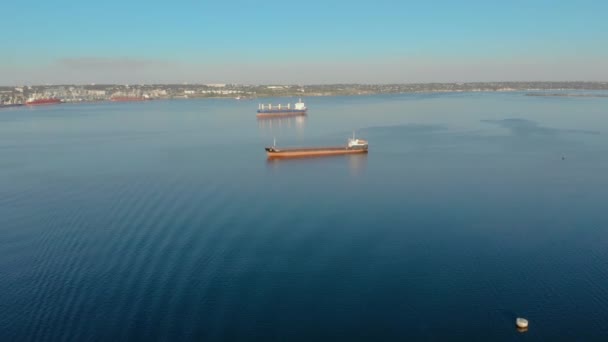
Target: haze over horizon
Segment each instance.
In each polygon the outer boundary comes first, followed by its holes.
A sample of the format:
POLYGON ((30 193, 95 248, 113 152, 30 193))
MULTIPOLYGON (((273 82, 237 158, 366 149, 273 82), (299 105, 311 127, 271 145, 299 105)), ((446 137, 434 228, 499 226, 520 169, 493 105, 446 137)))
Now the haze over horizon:
POLYGON ((189 3, 178 6, 166 3, 137 1, 123 3, 116 0, 94 3, 67 1, 48 2, 33 0, 25 12, 22 5, 12 2, 3 5, 5 15, 0 23, 0 29, 6 33, 0 60, 0 85, 43 84, 136 83, 226 83, 259 84, 404 83, 520 81, 608 81, 608 46, 605 42, 608 26, 604 16, 608 11, 608 2, 595 0, 561 3, 546 1, 516 1, 498 4, 480 0, 457 4, 442 0, 431 4, 384 1, 354 3, 334 0, 330 5, 318 0, 295 4, 272 0, 262 3, 247 1, 189 3))

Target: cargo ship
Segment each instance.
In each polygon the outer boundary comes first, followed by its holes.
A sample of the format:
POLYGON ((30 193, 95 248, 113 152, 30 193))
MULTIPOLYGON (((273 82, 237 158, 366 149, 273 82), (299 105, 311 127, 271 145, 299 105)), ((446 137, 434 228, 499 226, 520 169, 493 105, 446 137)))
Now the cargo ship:
POLYGON ((307 147, 285 148, 276 147, 276 140, 272 147, 265 147, 268 158, 282 158, 305 157, 340 155, 348 154, 367 153, 368 151, 368 141, 361 139, 356 139, 353 134, 353 138, 349 138, 347 144, 343 146, 323 147, 307 147))
POLYGON ((31 106, 44 105, 48 105, 61 103, 61 100, 56 98, 42 98, 38 99, 30 99, 25 102, 25 105, 31 106))
POLYGON ((299 100, 292 108, 291 104, 283 105, 277 105, 267 104, 269 105, 259 104, 257 112, 257 118, 267 118, 284 117, 293 116, 306 115, 307 111, 307 108, 300 98, 299 100))

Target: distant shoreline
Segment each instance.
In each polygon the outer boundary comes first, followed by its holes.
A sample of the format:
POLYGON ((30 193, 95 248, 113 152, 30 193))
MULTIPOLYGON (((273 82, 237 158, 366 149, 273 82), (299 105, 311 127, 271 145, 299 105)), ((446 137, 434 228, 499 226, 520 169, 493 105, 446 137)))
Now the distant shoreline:
POLYGON ((608 97, 608 94, 582 94, 560 93, 526 93, 525 96, 547 97, 575 97, 596 98, 603 98, 608 97))
POLYGON ((158 84, 124 85, 109 84, 101 85, 55 85, 8 87, 0 87, 0 106, 6 105, 24 104, 30 98, 56 98, 68 103, 104 102, 116 97, 133 97, 151 99, 182 99, 205 98, 246 100, 276 97, 296 97, 355 96, 391 94, 416 94, 506 92, 527 92, 526 96, 585 97, 608 97, 608 94, 573 94, 567 92, 578 91, 608 91, 608 82, 479 82, 475 83, 430 83, 408 84, 346 84, 316 85, 254 85, 232 84, 158 84))
MULTIPOLYGON (((351 93, 347 94, 341 93, 319 93, 297 94, 264 95, 253 97, 243 97, 239 99, 229 96, 188 96, 190 97, 177 96, 157 97, 139 101, 122 101, 100 100, 92 100, 64 101, 58 104, 50 105, 49 106, 72 104, 91 104, 95 103, 100 104, 137 103, 143 103, 159 101, 176 100, 199 100, 206 99, 244 101, 258 100, 268 98, 318 97, 323 97, 346 96, 346 97, 384 95, 427 94, 461 94, 484 93, 507 93, 522 92, 525 90, 479 90, 463 91, 437 90, 435 91, 414 91, 394 93, 369 92, 361 93, 351 93)), ((545 93, 540 92, 536 93, 528 93, 522 94, 523 96, 538 97, 564 97, 587 98, 608 98, 608 94, 583 94, 561 93, 545 93)), ((0 104, 0 109, 13 108, 31 108, 24 104, 19 103, 17 104, 0 104)), ((562 89, 565 90, 588 90, 586 89, 562 89)))

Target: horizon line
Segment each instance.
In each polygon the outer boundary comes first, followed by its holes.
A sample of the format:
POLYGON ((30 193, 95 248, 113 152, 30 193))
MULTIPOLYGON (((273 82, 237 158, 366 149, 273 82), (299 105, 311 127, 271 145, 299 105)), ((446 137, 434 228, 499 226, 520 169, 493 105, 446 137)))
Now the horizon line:
POLYGON ((499 83, 510 84, 533 83, 543 83, 547 84, 560 83, 578 83, 601 84, 607 84, 608 80, 600 81, 587 81, 583 80, 569 81, 548 81, 536 80, 534 81, 472 81, 460 82, 456 81, 434 82, 397 82, 381 83, 367 82, 325 83, 241 83, 229 82, 225 83, 219 82, 202 83, 184 82, 179 83, 175 82, 167 82, 141 83, 137 82, 131 83, 62 83, 30 84, 8 85, 0 85, 0 87, 27 87, 50 86, 139 86, 170 85, 177 85, 182 86, 186 85, 197 86, 227 85, 240 86, 289 86, 293 87, 316 86, 356 85, 374 85, 378 86, 385 85, 419 85, 442 84, 488 84, 499 83))

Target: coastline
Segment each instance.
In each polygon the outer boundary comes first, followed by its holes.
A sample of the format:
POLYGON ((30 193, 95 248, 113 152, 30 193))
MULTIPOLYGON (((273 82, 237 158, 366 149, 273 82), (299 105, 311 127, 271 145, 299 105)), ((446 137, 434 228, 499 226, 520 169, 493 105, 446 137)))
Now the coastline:
POLYGON ((417 84, 344 84, 322 85, 289 85, 279 86, 257 85, 207 85, 201 84, 183 85, 165 84, 132 86, 106 85, 75 86, 63 85, 20 87, 0 87, 2 94, 0 101, 11 105, 7 106, 0 104, 0 108, 14 108, 24 103, 26 99, 33 96, 42 97, 53 97, 62 99, 62 104, 73 103, 113 103, 122 101, 111 101, 111 97, 118 93, 140 94, 137 96, 146 96, 147 100, 127 102, 146 102, 150 100, 222 99, 245 101, 270 98, 311 97, 394 95, 405 94, 443 94, 494 93, 502 92, 507 93, 525 92, 524 96, 553 97, 608 97, 608 82, 488 82, 486 83, 439 83, 417 84), (598 92, 607 92, 604 94, 572 94, 577 91, 598 92))

